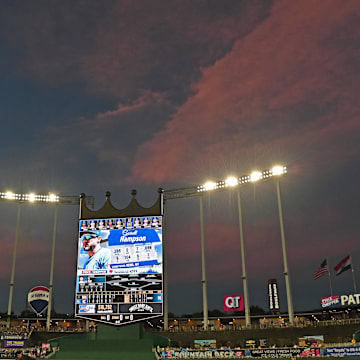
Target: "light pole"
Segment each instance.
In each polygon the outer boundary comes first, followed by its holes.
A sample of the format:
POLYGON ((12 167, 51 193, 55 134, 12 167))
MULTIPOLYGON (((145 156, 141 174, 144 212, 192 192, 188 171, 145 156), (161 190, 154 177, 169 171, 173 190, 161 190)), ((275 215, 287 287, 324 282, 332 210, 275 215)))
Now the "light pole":
POLYGON ((18 204, 17 219, 16 223, 15 240, 13 252, 10 283, 9 286, 10 286, 9 293, 8 307, 7 316, 7 322, 6 327, 10 329, 11 323, 11 319, 12 303, 13 295, 14 283, 15 273, 16 261, 17 249, 19 234, 21 212, 21 208, 22 204, 20 201, 18 204))
POLYGON ((56 203, 55 207, 54 216, 54 221, 53 234, 52 243, 51 264, 50 269, 49 290, 49 298, 47 315, 47 319, 46 326, 48 332, 50 330, 51 320, 52 303, 53 291, 53 278, 54 268, 55 254, 56 232, 57 228, 58 212, 58 206, 56 203))
POLYGON ((206 274, 206 267, 205 246, 205 240, 204 225, 203 204, 203 197, 201 194, 200 199, 200 219, 201 241, 201 253, 202 275, 202 280, 203 306, 203 311, 204 331, 208 330, 208 306, 207 295, 206 274))
POLYGON ((281 196, 280 185, 280 181, 281 180, 277 179, 277 197, 278 203, 279 217, 281 236, 282 248, 284 268, 284 273, 286 289, 287 300, 288 308, 289 322, 292 326, 294 323, 294 315, 291 289, 289 272, 287 256, 286 242, 285 235, 283 219, 282 205, 281 196))
POLYGON ((242 274, 244 294, 245 315, 246 327, 251 327, 250 307, 248 291, 246 272, 245 253, 244 237, 243 230, 242 210, 241 207, 241 197, 240 190, 238 187, 237 191, 238 205, 239 224, 240 238, 241 252, 242 270, 242 274))
MULTIPOLYGON (((240 238, 241 249, 242 269, 242 275, 244 291, 245 313, 246 323, 247 327, 251 325, 250 311, 250 307, 246 274, 245 253, 245 249, 243 232, 242 219, 240 188, 250 183, 266 181, 287 173, 287 168, 283 166, 276 166, 269 170, 265 170, 261 172, 256 171, 248 175, 237 177, 230 177, 225 180, 214 182, 209 181, 203 185, 169 190, 164 190, 164 199, 167 200, 184 198, 189 197, 200 196, 200 215, 201 237, 202 267, 203 310, 204 318, 204 330, 206 330, 208 323, 207 318, 208 312, 207 305, 206 284, 205 261, 205 251, 203 222, 202 195, 207 192, 214 191, 223 191, 232 188, 238 188, 238 208, 239 216, 240 238)), ((287 281, 289 284, 287 292, 290 294, 290 303, 288 297, 289 317, 293 315, 290 286, 290 282, 287 274, 287 281)), ((168 322, 167 305, 164 308, 164 329, 168 328, 167 320, 168 322)), ((167 279, 164 275, 164 288, 167 288, 167 279)))
MULTIPOLYGON (((58 204, 69 205, 79 205, 80 201, 79 196, 59 196, 54 194, 40 195, 32 193, 22 194, 24 193, 15 193, 9 191, 5 192, 0 192, 0 201, 12 201, 18 203, 18 207, 16 227, 14 248, 13 253, 10 283, 7 319, 7 328, 10 328, 11 322, 12 303, 14 287, 15 273, 16 265, 17 249, 20 227, 20 221, 22 204, 26 203, 45 204, 55 204, 55 215, 53 233, 52 250, 49 289, 49 298, 47 322, 47 328, 50 328, 50 321, 52 302, 53 272, 54 266, 56 233, 58 204)), ((85 198, 88 205, 94 205, 94 199, 91 195, 85 198)))

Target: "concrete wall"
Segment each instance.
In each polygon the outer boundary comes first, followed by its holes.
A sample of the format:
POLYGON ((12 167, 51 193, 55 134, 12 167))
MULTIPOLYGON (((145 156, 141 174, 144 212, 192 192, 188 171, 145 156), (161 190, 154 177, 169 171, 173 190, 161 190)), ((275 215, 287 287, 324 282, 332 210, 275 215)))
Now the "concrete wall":
POLYGON ((327 326, 296 328, 273 328, 250 330, 231 330, 217 331, 171 332, 159 332, 159 334, 169 338, 171 342, 171 346, 192 347, 195 339, 217 339, 217 346, 245 347, 245 341, 251 339, 257 340, 262 339, 267 339, 268 346, 275 344, 278 346, 292 346, 298 343, 298 338, 308 335, 324 335, 324 339, 326 343, 339 343, 351 341, 353 334, 360 329, 360 325, 336 325, 332 326, 327 326))

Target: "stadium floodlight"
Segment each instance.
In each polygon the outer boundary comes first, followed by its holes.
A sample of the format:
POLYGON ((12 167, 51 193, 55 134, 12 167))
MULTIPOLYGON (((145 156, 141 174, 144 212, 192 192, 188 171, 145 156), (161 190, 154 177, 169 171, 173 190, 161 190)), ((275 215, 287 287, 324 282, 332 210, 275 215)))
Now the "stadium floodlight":
POLYGON ((203 185, 204 190, 206 190, 207 191, 216 189, 216 185, 217 185, 215 182, 209 181, 207 182, 203 185))
POLYGON ((6 193, 2 193, 2 196, 6 199, 7 199, 11 200, 15 198, 15 194, 13 192, 7 191, 6 193))
POLYGON ((263 173, 262 175, 262 173, 258 171, 253 171, 255 172, 252 172, 250 176, 250 180, 251 182, 255 182, 261 180, 262 178, 263 173))
MULTIPOLYGON (((245 316, 246 326, 251 325, 250 316, 250 309, 247 291, 247 285, 245 259, 245 254, 244 237, 242 227, 241 201, 240 194, 240 190, 242 186, 257 182, 261 182, 269 180, 275 177, 277 180, 279 211, 282 239, 285 274, 288 302, 290 323, 293 323, 293 313, 292 302, 288 272, 284 232, 283 229, 281 204, 279 184, 279 180, 282 175, 287 173, 287 169, 285 166, 277 165, 270 169, 259 171, 255 171, 250 174, 237 177, 230 176, 225 180, 221 180, 216 182, 210 181, 202 185, 163 191, 165 200, 177 199, 196 196, 200 196, 200 217, 202 269, 203 303, 204 325, 204 330, 207 330, 207 293, 206 286, 205 263, 203 212, 202 195, 207 192, 212 191, 223 191, 227 189, 232 188, 237 190, 241 250, 242 266, 242 276, 244 288, 245 316)), ((164 329, 168 330, 168 307, 167 300, 164 300, 164 329)), ((167 283, 166 271, 164 274, 164 283, 167 283)))
POLYGON ((287 173, 287 168, 285 166, 281 166, 277 165, 278 166, 274 166, 271 171, 273 177, 274 176, 282 175, 286 173, 287 173))
POLYGON ((35 200, 36 195, 32 193, 28 195, 28 201, 32 202, 36 201, 35 200))
POLYGON ((49 202, 57 202, 59 201, 59 197, 57 195, 50 193, 49 196, 49 202))
POLYGON ((0 200, 13 200, 21 202, 46 203, 59 203, 61 198, 57 195, 51 193, 47 195, 39 195, 32 193, 14 193, 10 191, 6 191, 8 192, 0 192, 0 200))
POLYGON ((229 177, 225 180, 225 182, 226 186, 231 187, 237 186, 238 184, 238 179, 232 176, 231 176, 229 177))
MULTIPOLYGON (((237 178, 232 176, 228 177, 225 181, 221 180, 216 182, 209 181, 202 185, 198 185, 196 188, 196 192, 199 193, 216 190, 223 190, 229 187, 235 187, 249 183, 256 182, 262 180, 267 180, 272 177, 282 175, 287 173, 287 169, 285 166, 277 165, 270 170, 256 171, 253 172, 249 175, 245 175, 237 178)), ((169 199, 172 198, 178 198, 192 196, 199 194, 194 194, 192 188, 184 188, 186 189, 170 190, 165 192, 165 197, 169 199)))

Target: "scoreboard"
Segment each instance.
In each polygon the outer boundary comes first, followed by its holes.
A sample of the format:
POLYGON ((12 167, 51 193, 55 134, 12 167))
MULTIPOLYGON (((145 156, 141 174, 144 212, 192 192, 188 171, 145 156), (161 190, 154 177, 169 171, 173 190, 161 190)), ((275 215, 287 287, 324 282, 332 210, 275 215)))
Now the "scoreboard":
POLYGON ((75 306, 75 316, 91 320, 117 325, 122 325, 163 315, 163 264, 162 241, 162 216, 144 216, 140 217, 110 218, 83 220, 79 220, 79 231, 75 306))

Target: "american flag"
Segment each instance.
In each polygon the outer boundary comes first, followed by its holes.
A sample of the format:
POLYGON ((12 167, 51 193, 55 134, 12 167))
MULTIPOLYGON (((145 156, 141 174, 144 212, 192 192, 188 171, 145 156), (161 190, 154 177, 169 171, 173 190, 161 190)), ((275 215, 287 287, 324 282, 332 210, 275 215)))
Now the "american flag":
POLYGON ((327 259, 325 259, 314 273, 313 275, 313 279, 316 280, 324 275, 324 274, 329 272, 327 263, 327 259))

